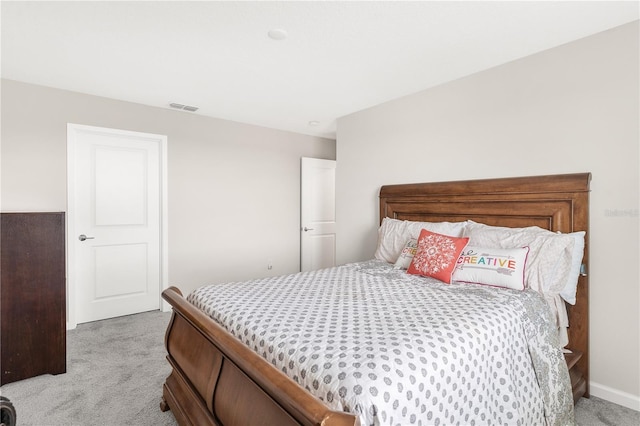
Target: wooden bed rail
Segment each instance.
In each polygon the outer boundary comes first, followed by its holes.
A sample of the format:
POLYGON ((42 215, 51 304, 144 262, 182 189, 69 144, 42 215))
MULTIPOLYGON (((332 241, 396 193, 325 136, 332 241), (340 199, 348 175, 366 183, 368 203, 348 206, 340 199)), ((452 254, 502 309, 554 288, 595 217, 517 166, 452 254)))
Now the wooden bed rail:
POLYGON ((226 425, 259 424, 291 424, 337 426, 356 426, 361 423, 355 415, 329 410, 327 406, 214 322, 209 317, 187 301, 177 287, 170 287, 163 292, 162 297, 173 306, 173 315, 165 337, 165 345, 168 352, 167 359, 174 369, 164 385, 162 410, 172 409, 179 424, 217 424, 226 425))

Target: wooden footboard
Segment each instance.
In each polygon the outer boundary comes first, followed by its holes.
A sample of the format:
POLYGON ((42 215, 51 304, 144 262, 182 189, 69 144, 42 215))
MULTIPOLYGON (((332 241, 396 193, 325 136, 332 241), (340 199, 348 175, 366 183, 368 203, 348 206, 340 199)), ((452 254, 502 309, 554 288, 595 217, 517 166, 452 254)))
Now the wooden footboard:
POLYGON ((165 343, 168 354, 167 358, 173 370, 164 383, 161 408, 164 412, 170 408, 180 425, 316 425, 334 426, 359 425, 359 419, 353 415, 331 410, 288 377, 223 329, 211 319, 184 299, 179 289, 170 286, 161 296, 173 306, 173 314, 165 336, 165 343))

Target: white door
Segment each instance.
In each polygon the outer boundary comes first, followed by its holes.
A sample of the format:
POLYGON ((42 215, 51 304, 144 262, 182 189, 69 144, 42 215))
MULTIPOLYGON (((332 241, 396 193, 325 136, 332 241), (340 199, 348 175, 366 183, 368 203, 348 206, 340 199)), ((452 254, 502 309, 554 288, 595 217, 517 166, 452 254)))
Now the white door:
POLYGON ((158 309, 160 305, 162 267, 163 159, 166 141, 164 136, 68 124, 69 176, 68 234, 70 287, 70 304, 75 304, 75 324, 158 309))
POLYGON ((335 193, 335 179, 336 161, 302 157, 301 162, 301 270, 306 271, 335 266, 336 240, 335 193))

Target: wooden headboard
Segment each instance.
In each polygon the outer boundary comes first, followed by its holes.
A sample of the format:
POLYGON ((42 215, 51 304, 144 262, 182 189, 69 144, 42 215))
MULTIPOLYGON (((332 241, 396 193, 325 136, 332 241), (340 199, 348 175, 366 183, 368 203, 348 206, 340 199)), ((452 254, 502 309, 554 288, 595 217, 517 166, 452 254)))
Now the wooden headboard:
MULTIPOLYGON (((380 221, 386 217, 404 220, 437 222, 470 220, 496 226, 518 227, 537 226, 553 231, 568 232, 585 231, 584 271, 588 271, 589 207, 589 193, 590 173, 474 180, 396 185, 383 186, 380 191, 380 221)), ((584 379, 584 396, 589 396, 589 354, 588 347, 589 321, 588 278, 586 273, 580 275, 575 306, 568 305, 569 327, 569 348, 582 353, 576 365, 584 379)))

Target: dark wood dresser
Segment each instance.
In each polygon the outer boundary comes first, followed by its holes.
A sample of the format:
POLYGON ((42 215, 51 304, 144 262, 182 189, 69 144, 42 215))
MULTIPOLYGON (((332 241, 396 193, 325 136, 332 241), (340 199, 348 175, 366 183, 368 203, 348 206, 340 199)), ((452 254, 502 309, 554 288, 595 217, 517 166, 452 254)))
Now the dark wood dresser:
POLYGON ((0 331, 0 353, 1 385, 44 374, 58 374, 66 372, 66 285, 65 262, 65 213, 1 213, 0 232, 0 331))

